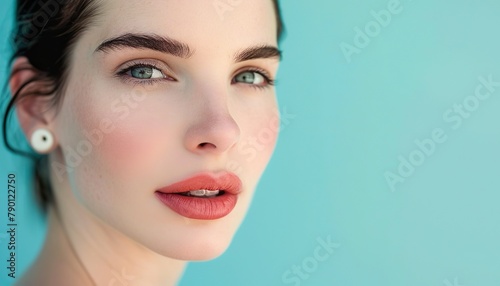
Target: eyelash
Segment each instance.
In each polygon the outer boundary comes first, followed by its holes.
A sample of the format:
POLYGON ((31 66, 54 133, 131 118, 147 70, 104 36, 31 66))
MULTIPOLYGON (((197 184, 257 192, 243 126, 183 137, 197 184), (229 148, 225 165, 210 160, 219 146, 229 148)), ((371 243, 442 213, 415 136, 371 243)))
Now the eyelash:
MULTIPOLYGON (((269 74, 268 72, 262 69, 254 67, 251 68, 248 68, 239 72, 238 73, 235 77, 240 74, 242 73, 249 72, 254 72, 261 75, 263 77, 266 84, 264 85, 246 84, 254 88, 261 89, 265 89, 270 87, 275 86, 276 82, 269 74)), ((233 79, 232 82, 233 84, 233 79)))
POLYGON ((148 79, 142 79, 144 80, 134 78, 126 73, 130 72, 132 69, 137 68, 153 68, 162 71, 162 68, 161 68, 154 64, 150 63, 135 62, 133 63, 132 63, 128 66, 120 70, 116 75, 118 78, 123 80, 128 83, 131 83, 135 85, 153 85, 162 81, 169 78, 173 79, 162 72, 164 74, 165 78, 148 79))
MULTIPOLYGON (((171 80, 176 81, 176 80, 163 73, 162 69, 154 64, 150 63, 139 62, 135 62, 122 69, 116 73, 116 77, 125 81, 126 82, 131 83, 135 85, 153 85, 157 83, 170 78, 171 80), (143 67, 156 69, 160 71, 164 74, 165 78, 147 79, 136 79, 126 73, 130 72, 133 68, 145 68, 143 67)), ((232 79, 231 84, 235 83, 234 78, 238 75, 242 73, 249 72, 253 72, 257 73, 263 77, 266 84, 264 85, 247 84, 242 83, 258 89, 263 89, 275 86, 276 82, 269 74, 268 72, 262 69, 253 67, 241 71, 232 79)))

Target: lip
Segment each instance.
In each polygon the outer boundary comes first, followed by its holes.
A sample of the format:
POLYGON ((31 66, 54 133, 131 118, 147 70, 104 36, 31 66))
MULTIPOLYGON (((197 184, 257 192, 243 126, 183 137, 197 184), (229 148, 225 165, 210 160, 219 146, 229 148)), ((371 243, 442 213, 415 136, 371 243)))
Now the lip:
POLYGON ((205 172, 193 176, 165 187, 159 189, 154 193, 160 201, 168 207, 180 215, 192 219, 209 220, 218 219, 228 215, 234 208, 237 202, 238 194, 241 193, 241 181, 238 176, 230 172, 222 172, 217 174, 205 172), (186 196, 179 194, 199 189, 214 190, 218 190, 223 191, 223 194, 214 197, 206 198, 190 196, 186 196))

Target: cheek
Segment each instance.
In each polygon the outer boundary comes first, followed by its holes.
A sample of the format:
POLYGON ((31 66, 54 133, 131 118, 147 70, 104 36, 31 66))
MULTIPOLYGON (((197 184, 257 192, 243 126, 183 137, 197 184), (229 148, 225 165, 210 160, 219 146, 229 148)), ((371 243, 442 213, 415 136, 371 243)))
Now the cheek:
POLYGON ((156 123, 145 120, 137 113, 130 115, 127 119, 114 121, 113 129, 110 133, 105 134, 101 144, 96 149, 96 157, 94 160, 101 162, 103 168, 111 170, 114 178, 124 180, 129 180, 134 177, 138 179, 145 177, 155 169, 155 166, 159 166, 160 162, 165 159, 161 157, 169 147, 169 142, 165 140, 169 130, 162 130, 165 132, 159 132, 160 127, 155 127, 156 123))
POLYGON ((242 135, 241 140, 237 148, 237 152, 240 162, 243 162, 243 165, 247 166, 246 170, 240 168, 239 173, 251 172, 253 179, 252 181, 257 182, 269 161, 275 148, 279 132, 280 124, 280 118, 277 109, 273 108, 264 113, 261 113, 254 117, 248 119, 245 125, 246 125, 245 131, 242 135))
POLYGON ((253 130, 252 136, 257 143, 256 145, 262 146, 263 150, 264 157, 269 157, 273 151, 275 147, 277 141, 279 130, 279 117, 276 115, 270 115, 263 120, 257 128, 253 130))
POLYGON ((129 179, 133 176, 137 176, 139 172, 147 172, 153 168, 155 164, 162 160, 161 155, 164 151, 169 149, 174 142, 167 139, 173 137, 168 118, 161 118, 167 111, 160 113, 155 112, 155 103, 143 96, 137 96, 133 91, 124 95, 117 95, 107 100, 97 100, 76 116, 80 126, 75 127, 81 131, 80 137, 93 141, 94 149, 93 156, 89 156, 91 161, 99 162, 105 168, 115 172, 122 179, 129 179))
POLYGON ((240 140, 226 166, 228 170, 233 172, 245 180, 245 190, 240 196, 237 206, 234 211, 234 225, 238 225, 247 212, 258 183, 274 151, 279 133, 280 119, 276 108, 266 112, 254 112, 254 116, 246 118, 240 125, 242 131, 240 140))
POLYGON ((161 163, 169 158, 162 158, 166 150, 172 149, 174 142, 167 139, 172 135, 165 120, 154 116, 156 112, 151 112, 152 104, 148 99, 136 100, 131 96, 126 97, 118 95, 112 96, 102 90, 92 90, 68 100, 63 108, 66 112, 62 118, 61 144, 67 165, 74 165, 74 170, 69 179, 77 192, 76 196, 83 197, 87 201, 99 201, 103 203, 116 200, 119 194, 121 201, 133 201, 133 192, 125 192, 129 190, 148 190, 154 180, 154 170, 161 168, 161 163))

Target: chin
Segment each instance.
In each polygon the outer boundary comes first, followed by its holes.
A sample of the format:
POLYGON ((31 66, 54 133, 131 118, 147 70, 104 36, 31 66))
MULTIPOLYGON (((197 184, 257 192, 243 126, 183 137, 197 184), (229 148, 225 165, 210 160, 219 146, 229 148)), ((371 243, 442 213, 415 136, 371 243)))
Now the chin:
POLYGON ((140 225, 140 229, 134 229, 133 233, 142 237, 135 236, 136 240, 153 251, 165 257, 186 261, 203 261, 215 259, 223 254, 230 246, 236 233, 247 214, 250 200, 248 196, 243 195, 238 201, 238 203, 231 213, 226 216, 219 219, 211 220, 202 220, 186 218, 167 209, 162 205, 157 208, 155 207, 151 217, 156 219, 152 219, 150 224, 146 228, 144 223, 140 225))
POLYGON ((137 243, 159 255, 168 258, 185 261, 205 261, 214 259, 222 255, 230 246, 237 231, 243 220, 245 209, 243 204, 236 208, 234 212, 223 218, 214 220, 199 220, 182 217, 177 214, 170 212, 166 215, 163 211, 164 205, 159 212, 151 216, 155 218, 146 223, 138 221, 129 221, 129 224, 122 225, 122 232, 137 243))
POLYGON ((230 243, 225 244, 223 243, 212 242, 208 242, 202 245, 197 245, 193 247, 192 245, 187 245, 178 249, 180 250, 175 253, 177 257, 175 259, 187 261, 206 261, 215 259, 222 255, 229 247, 230 243))
POLYGON ((156 241, 155 245, 150 245, 151 250, 165 257, 166 257, 178 260, 189 261, 203 261, 212 260, 222 255, 227 250, 231 243, 233 238, 231 234, 231 236, 217 234, 211 235, 207 234, 202 236, 192 237, 191 236, 185 237, 179 236, 175 243, 168 244, 163 241, 156 241))

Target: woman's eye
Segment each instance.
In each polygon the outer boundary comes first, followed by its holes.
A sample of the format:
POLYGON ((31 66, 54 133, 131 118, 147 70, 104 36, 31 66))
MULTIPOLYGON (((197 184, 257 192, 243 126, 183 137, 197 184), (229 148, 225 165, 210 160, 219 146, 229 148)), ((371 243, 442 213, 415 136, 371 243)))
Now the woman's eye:
POLYGON ((251 71, 246 71, 239 74, 235 77, 235 82, 239 82, 248 84, 259 85, 264 85, 267 83, 267 79, 261 74, 259 72, 251 71))
POLYGON ((152 79, 165 78, 165 75, 159 70, 153 67, 149 66, 136 66, 129 68, 129 70, 130 75, 134 78, 141 79, 152 79))

